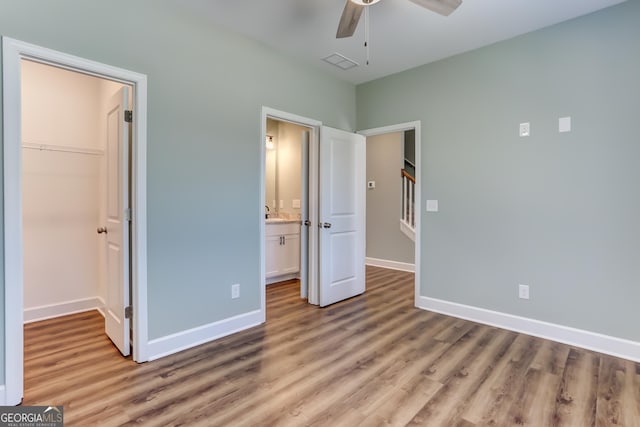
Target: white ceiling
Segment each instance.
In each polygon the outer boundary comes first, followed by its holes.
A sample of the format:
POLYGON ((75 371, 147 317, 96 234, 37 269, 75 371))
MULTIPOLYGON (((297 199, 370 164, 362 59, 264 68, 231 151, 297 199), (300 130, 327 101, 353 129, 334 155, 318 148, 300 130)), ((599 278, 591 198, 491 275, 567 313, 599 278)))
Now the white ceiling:
POLYGON ((184 0, 180 2, 182 8, 199 14, 215 23, 259 41, 323 69, 342 79, 357 84, 395 73, 522 34, 620 3, 626 0, 464 0, 458 10, 448 17, 437 15, 407 0, 383 0, 370 7, 370 64, 365 66, 364 31, 364 13, 353 38, 336 40, 335 35, 345 0, 184 0), (357 62, 359 66, 345 71, 325 63, 321 59, 335 52, 339 53, 357 62))

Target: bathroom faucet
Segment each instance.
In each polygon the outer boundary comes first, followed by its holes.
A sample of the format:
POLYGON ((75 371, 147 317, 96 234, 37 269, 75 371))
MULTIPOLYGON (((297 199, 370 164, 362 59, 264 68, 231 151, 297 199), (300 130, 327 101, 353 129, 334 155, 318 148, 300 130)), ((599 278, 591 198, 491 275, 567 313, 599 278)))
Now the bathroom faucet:
POLYGON ((269 205, 265 205, 265 219, 268 219, 269 218, 269 214, 270 210, 268 206, 269 205))

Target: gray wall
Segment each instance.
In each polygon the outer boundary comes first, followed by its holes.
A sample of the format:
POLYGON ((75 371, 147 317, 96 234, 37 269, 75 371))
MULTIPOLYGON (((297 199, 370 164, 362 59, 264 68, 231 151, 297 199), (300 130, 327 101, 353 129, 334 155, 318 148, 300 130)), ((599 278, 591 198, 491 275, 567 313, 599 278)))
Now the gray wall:
POLYGON ((376 189, 367 189, 366 196, 366 257, 413 264, 415 243, 400 231, 400 225, 402 184, 400 172, 403 165, 403 153, 404 137, 403 132, 392 133, 367 137, 366 146, 366 171, 367 181, 376 181, 376 189))
POLYGON ((422 200, 438 198, 440 212, 427 214, 422 206, 421 295, 640 341, 638 306, 640 299, 640 135, 637 124, 640 116, 640 1, 633 0, 591 15, 369 83, 357 87, 358 128, 365 129, 414 120, 422 121, 422 200), (572 116, 573 132, 558 134, 558 117, 572 116), (517 283, 531 285, 531 300, 517 299, 517 283), (524 139, 518 137, 518 123, 531 122, 531 137, 524 139))
MULTIPOLYGON (((355 129, 355 86, 340 81, 247 39, 229 33, 184 12, 179 2, 142 0, 100 2, 81 0, 64 0, 53 2, 23 0, 0 2, 0 31, 3 35, 148 75, 148 278, 149 338, 153 339, 258 309, 260 304, 259 250, 260 246, 259 223, 261 219, 260 187, 261 105, 320 120, 330 126, 350 130, 355 129), (242 290, 240 299, 230 300, 231 283, 241 283, 242 290)), ((3 363, 4 349, 0 349, 0 367, 3 363)), ((0 320, 4 318, 3 302, 0 306, 0 320)))

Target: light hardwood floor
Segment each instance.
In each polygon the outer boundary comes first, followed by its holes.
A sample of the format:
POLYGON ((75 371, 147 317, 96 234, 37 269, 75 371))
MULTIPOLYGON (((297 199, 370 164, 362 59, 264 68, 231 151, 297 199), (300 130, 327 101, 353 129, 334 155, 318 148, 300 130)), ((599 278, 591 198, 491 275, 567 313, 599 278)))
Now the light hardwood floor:
POLYGON ((413 274, 368 267, 366 294, 324 309, 309 306, 298 298, 298 285, 294 282, 267 287, 267 324, 159 360, 139 365, 121 357, 103 333, 103 319, 96 311, 25 325, 25 405, 64 405, 66 425, 233 426, 375 426, 380 425, 469 426, 640 426, 640 364, 536 338, 416 309, 413 305, 413 274))

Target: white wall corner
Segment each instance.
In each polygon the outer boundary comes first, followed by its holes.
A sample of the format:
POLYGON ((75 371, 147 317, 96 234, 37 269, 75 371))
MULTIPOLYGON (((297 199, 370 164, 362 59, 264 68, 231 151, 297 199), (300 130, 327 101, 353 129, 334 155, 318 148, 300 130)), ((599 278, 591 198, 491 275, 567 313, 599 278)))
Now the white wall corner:
POLYGON ((396 270, 408 272, 415 272, 415 264, 381 259, 366 257, 365 262, 366 265, 396 270))
POLYGON ((640 363, 640 342, 632 341, 589 331, 574 328, 480 308, 437 299, 420 296, 416 301, 416 307, 426 310, 480 323, 501 328, 590 350, 634 361, 640 363))
POLYGON ((147 349, 148 351, 148 360, 151 361, 224 337, 264 323, 263 314, 261 310, 257 310, 246 313, 198 327, 149 341, 147 349))

